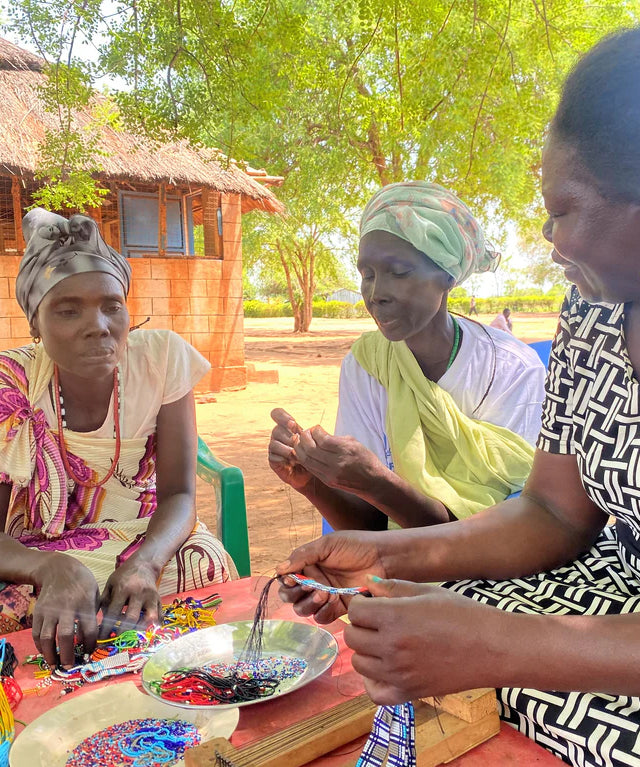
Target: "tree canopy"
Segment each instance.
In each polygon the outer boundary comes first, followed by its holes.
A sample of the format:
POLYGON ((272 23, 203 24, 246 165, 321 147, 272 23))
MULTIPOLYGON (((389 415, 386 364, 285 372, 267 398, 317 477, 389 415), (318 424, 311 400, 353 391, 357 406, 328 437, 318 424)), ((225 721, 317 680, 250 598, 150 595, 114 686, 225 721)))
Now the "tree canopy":
POLYGON ((100 0, 15 0, 8 9, 13 29, 36 44, 58 73, 53 98, 64 100, 65 89, 86 100, 88 86, 101 74, 117 77, 123 85, 116 96, 128 124, 153 134, 177 132, 193 141, 208 143, 253 162, 259 160, 278 173, 305 172, 311 162, 320 189, 340 183, 357 207, 373 186, 405 178, 435 178, 481 208, 489 201, 497 202, 499 213, 512 219, 527 216, 534 201, 543 129, 554 107, 559 83, 576 57, 609 30, 636 23, 639 3, 616 0, 595 4, 586 0, 199 0, 147 0, 106 4, 100 0), (73 47, 81 37, 97 44, 93 63, 73 47))
POLYGON ((574 61, 606 32, 637 23, 640 0, 389 0, 138 0, 106 4, 98 0, 14 0, 9 9, 10 25, 48 56, 58 89, 68 83, 78 99, 86 98, 87 86, 106 73, 123 85, 114 94, 125 124, 154 136, 178 136, 209 145, 286 177, 280 195, 290 211, 291 218, 266 224, 270 242, 284 241, 295 250, 316 237, 318 258, 327 259, 339 234, 352 230, 359 210, 375 188, 391 181, 422 178, 443 183, 464 198, 498 237, 503 221, 514 220, 525 234, 537 228, 541 213, 538 189, 541 150, 546 125, 555 106, 561 81, 574 61), (73 47, 81 37, 96 44, 96 59, 91 63, 73 47))

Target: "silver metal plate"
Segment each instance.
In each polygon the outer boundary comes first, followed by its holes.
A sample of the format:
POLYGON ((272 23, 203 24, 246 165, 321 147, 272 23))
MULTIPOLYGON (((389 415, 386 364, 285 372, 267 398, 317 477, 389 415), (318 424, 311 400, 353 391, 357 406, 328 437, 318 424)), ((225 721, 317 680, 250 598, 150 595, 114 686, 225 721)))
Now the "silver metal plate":
MULTIPOLYGON (((106 728, 133 719, 154 718, 172 720, 178 719, 192 723, 199 729, 203 741, 216 737, 229 738, 236 728, 240 712, 231 710, 187 711, 178 712, 172 707, 151 698, 140 691, 132 681, 120 682, 85 692, 86 688, 47 711, 26 727, 15 740, 9 754, 9 767, 65 767, 70 752, 85 739, 106 728)), ((185 760, 181 759, 176 763, 183 766, 185 760)))
POLYGON ((297 678, 285 680, 272 696, 252 701, 230 704, 195 705, 174 702, 161 698, 151 686, 150 682, 159 682, 166 672, 181 668, 193 668, 214 663, 231 663, 238 659, 242 652, 253 623, 249 621, 222 624, 190 633, 158 649, 145 665, 142 672, 142 683, 146 692, 167 704, 190 709, 218 709, 235 708, 268 701, 298 689, 315 679, 331 667, 337 657, 338 647, 335 638, 327 631, 311 624, 279 620, 266 620, 264 624, 262 644, 262 657, 281 656, 292 658, 302 658, 307 664, 305 671, 297 678))

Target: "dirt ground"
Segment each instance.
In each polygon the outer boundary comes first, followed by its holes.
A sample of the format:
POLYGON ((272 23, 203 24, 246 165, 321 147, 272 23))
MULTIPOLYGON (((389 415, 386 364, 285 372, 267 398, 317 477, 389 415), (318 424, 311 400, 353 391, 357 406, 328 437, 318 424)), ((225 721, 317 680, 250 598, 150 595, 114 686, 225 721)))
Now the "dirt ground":
MULTIPOLYGON (((306 499, 280 482, 270 469, 267 460, 267 445, 273 424, 269 412, 275 407, 284 407, 304 426, 320 425, 332 432, 335 421, 340 363, 353 342, 362 332, 376 328, 372 320, 348 320, 314 319, 309 334, 293 335, 291 318, 245 319, 245 345, 246 361, 255 363, 258 369, 278 369, 279 384, 251 383, 245 390, 221 392, 215 395, 216 401, 197 405, 198 431, 219 458, 240 467, 244 475, 253 574, 270 574, 275 564, 286 558, 293 548, 321 535, 321 517, 306 499)), ((556 328, 556 314, 517 315, 513 316, 515 336, 527 342, 551 338, 556 328)), ((215 530, 211 491, 201 482, 198 491, 198 511, 201 518, 215 530)), ((494 316, 481 316, 478 320, 488 323, 494 316)))

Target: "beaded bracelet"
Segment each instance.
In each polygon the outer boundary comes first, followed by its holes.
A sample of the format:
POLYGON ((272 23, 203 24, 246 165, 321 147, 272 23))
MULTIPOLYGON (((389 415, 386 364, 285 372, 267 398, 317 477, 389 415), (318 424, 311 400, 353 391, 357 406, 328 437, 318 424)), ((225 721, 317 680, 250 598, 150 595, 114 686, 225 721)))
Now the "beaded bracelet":
POLYGON ((290 573, 283 577, 290 578, 300 585, 315 590, 331 594, 356 596, 357 595, 372 597, 371 593, 364 587, 333 587, 319 582, 307 577, 302 574, 296 574, 290 573))

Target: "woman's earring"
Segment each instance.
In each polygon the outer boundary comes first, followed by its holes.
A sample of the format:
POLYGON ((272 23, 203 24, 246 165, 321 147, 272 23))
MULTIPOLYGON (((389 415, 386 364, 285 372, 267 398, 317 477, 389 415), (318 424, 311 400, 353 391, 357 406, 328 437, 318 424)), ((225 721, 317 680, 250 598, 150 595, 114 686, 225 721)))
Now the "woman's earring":
POLYGON ((37 345, 41 342, 41 337, 39 336, 33 336, 33 342, 36 346, 37 345))

